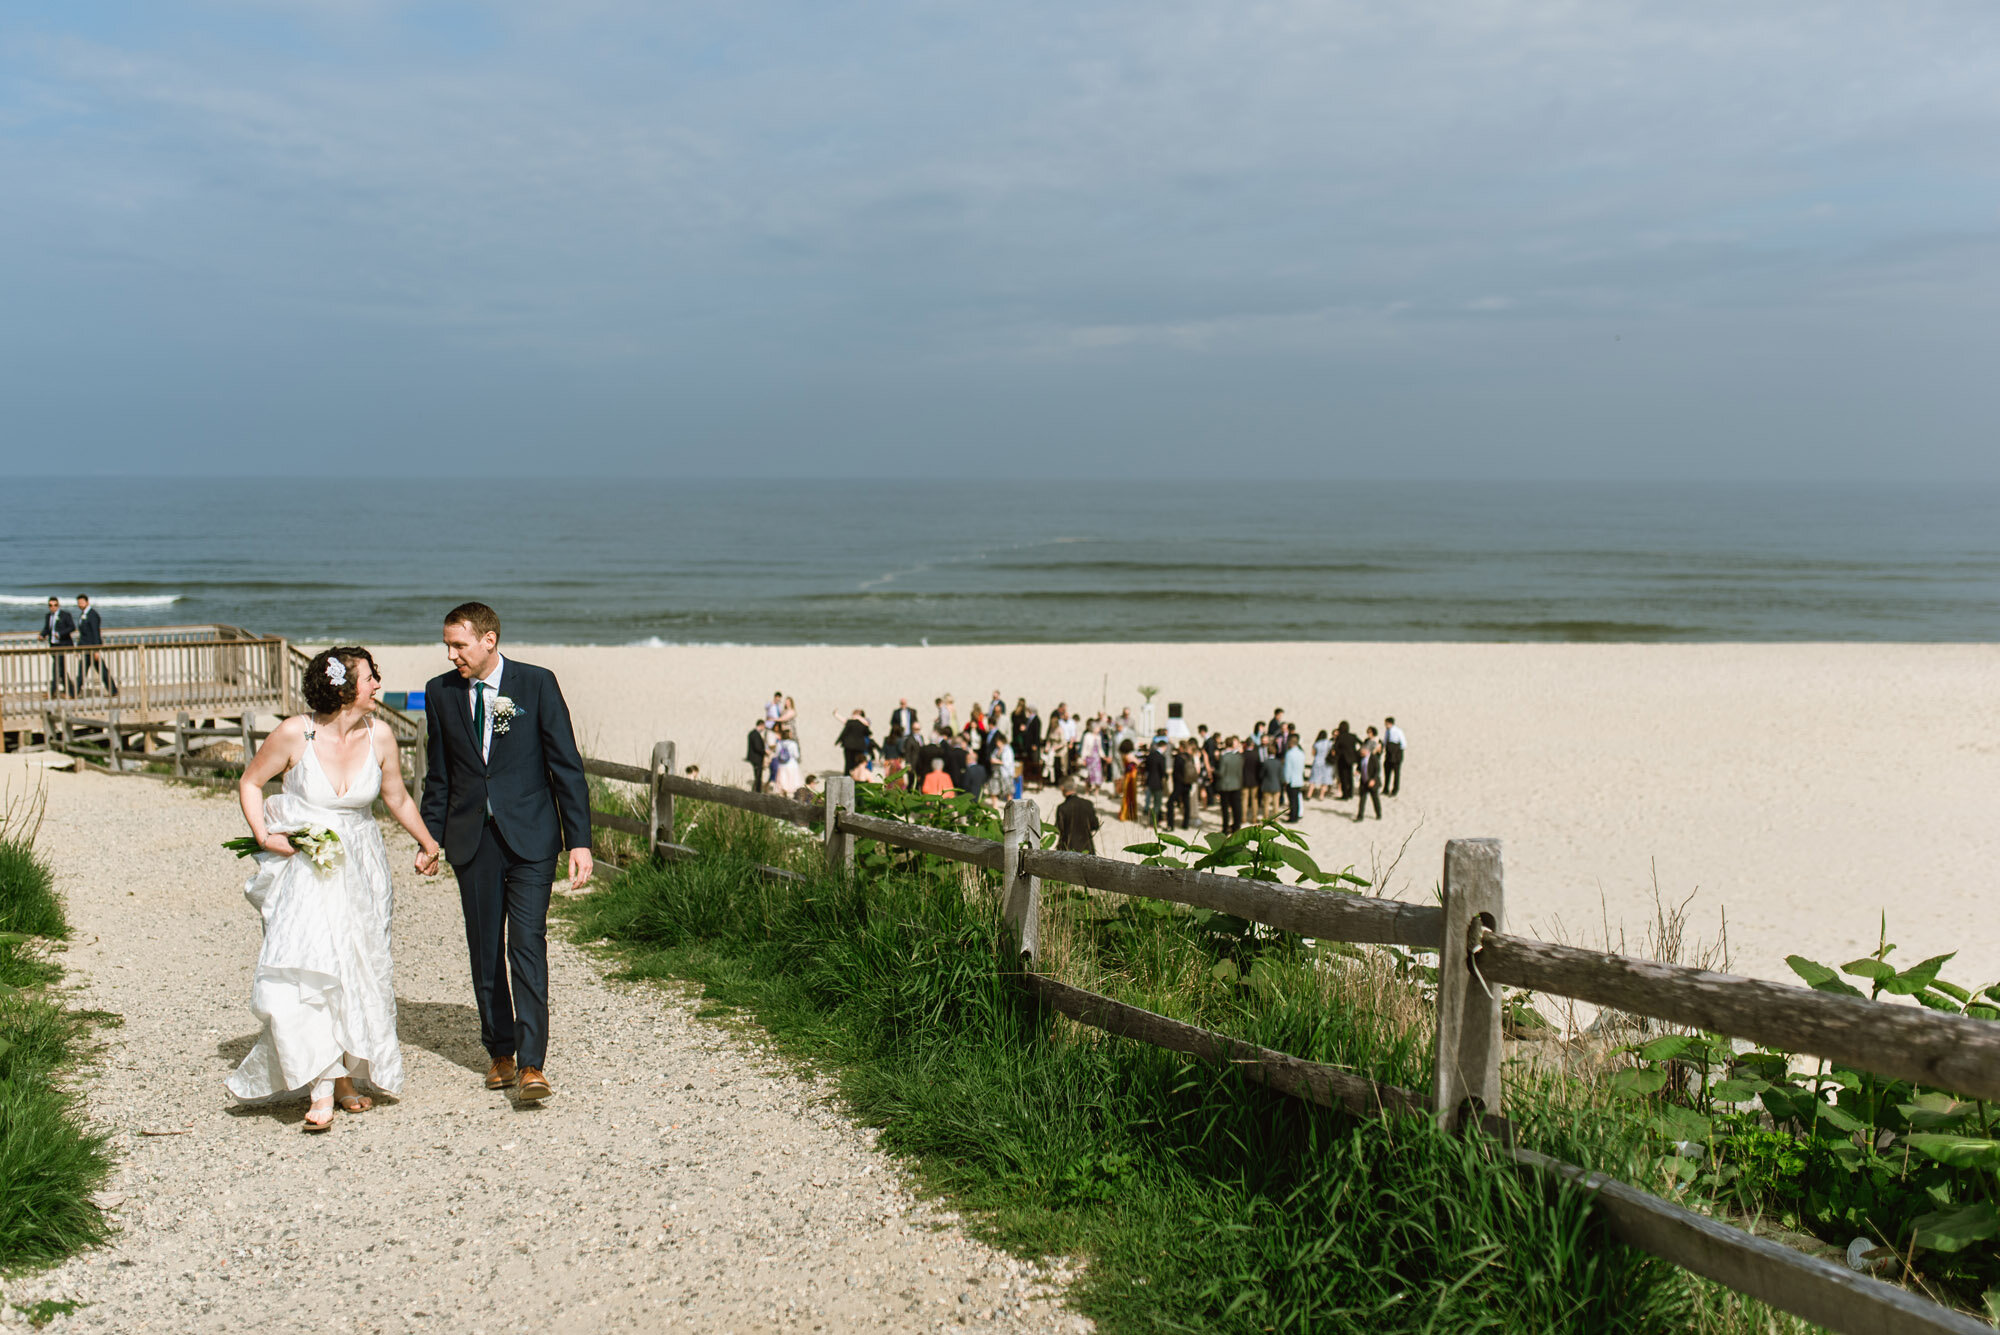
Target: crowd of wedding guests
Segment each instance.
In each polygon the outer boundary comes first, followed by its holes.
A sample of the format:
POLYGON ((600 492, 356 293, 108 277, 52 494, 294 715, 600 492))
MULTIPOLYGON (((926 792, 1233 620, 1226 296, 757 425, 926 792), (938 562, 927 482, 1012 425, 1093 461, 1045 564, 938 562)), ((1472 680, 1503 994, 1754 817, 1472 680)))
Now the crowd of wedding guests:
MULTIPOLYGON (((1086 805, 1100 794, 1116 800, 1119 819, 1190 830, 1213 809, 1225 834, 1265 818, 1298 823, 1306 801, 1356 802, 1355 820, 1382 816, 1382 798, 1398 796, 1407 740, 1392 716, 1357 733, 1345 719, 1308 740, 1281 708, 1243 733, 1225 735, 1202 724, 1190 732, 1175 718, 1167 729, 1145 728, 1129 709, 1084 717, 1061 703, 1045 717, 1024 697, 1009 707, 997 689, 985 703, 961 712, 951 694, 938 696, 926 714, 901 699, 880 738, 864 709, 840 717, 841 769, 859 780, 899 785, 930 794, 979 793, 983 801, 1021 796, 1026 790, 1054 787, 1086 805)), ((794 699, 779 690, 749 733, 746 755, 755 789, 792 793, 806 786, 794 699)))

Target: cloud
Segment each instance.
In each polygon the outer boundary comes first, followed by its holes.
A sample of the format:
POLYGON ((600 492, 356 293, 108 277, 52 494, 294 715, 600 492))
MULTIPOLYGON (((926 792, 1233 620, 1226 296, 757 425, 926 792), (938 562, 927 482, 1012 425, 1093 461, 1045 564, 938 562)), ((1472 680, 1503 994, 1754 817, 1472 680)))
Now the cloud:
MULTIPOLYGON (((587 417, 577 462, 616 471, 720 441, 809 462, 798 428, 879 441, 885 421, 949 422, 970 447, 1050 435, 1053 411, 1115 418, 1134 394, 1169 394, 1192 451, 1241 429, 1271 432, 1274 457, 1311 465, 1315 441, 1295 424, 1341 417, 1404 439, 1428 469, 1573 467, 1598 425, 1576 413, 1572 381, 1587 362, 1643 416, 1670 401, 1703 466, 1727 471, 1799 458, 1746 437, 1742 364, 1775 365, 1758 395, 1797 393, 1830 472, 1880 467, 1864 428, 1892 417, 1898 386, 1921 386, 1929 436, 1900 457, 1940 472, 1989 469, 1977 425, 1994 414, 1990 379, 1912 350, 1980 338, 2000 196, 1989 154, 2000 114, 2000 11, 1954 2, 1893 13, 1855 4, 1305 3, 960 4, 452 6, 248 1, 138 9, 43 6, 0 24, 0 285, 0 391, 17 441, 68 441, 134 458, 129 441, 172 439, 195 461, 259 460, 269 431, 401 440, 405 454, 497 441, 531 459, 550 430, 587 417), (1480 385, 1509 385, 1502 431, 1480 385)), ((1147 445, 1101 440, 1050 457, 1115 471, 1147 445)), ((1604 470, 1643 468, 1659 452, 1614 441, 1599 446, 1604 470)))

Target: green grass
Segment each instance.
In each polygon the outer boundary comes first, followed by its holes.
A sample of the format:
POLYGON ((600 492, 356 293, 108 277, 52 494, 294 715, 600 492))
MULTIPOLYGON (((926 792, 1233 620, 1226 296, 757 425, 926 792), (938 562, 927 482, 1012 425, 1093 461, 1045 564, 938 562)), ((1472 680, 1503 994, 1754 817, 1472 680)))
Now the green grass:
MULTIPOLYGON (((997 966, 998 914, 990 881, 941 864, 893 874, 775 884, 750 870, 758 862, 811 868, 812 857, 768 822, 685 802, 678 837, 709 853, 697 862, 638 865, 570 906, 579 940, 612 942, 632 975, 702 983, 710 1006, 746 1010, 788 1050, 835 1073, 855 1116, 881 1128, 884 1148, 911 1157, 925 1186, 951 1198, 986 1236, 1019 1253, 1085 1255, 1090 1264, 1070 1300, 1109 1332, 1755 1331, 1803 1328, 1641 1254, 1610 1244, 1584 1198, 1496 1161, 1486 1143, 1440 1135, 1423 1119, 1367 1121, 1301 1104, 1223 1071, 1031 1012, 997 966)), ((1051 898, 1044 913, 1045 953, 1060 976, 1267 1044, 1419 1089, 1428 1086, 1428 1013, 1385 955, 1315 957, 1294 940, 1248 941, 1192 914, 1138 910, 1083 897, 1051 898)), ((1536 1147, 1591 1166, 1630 1170, 1642 1141, 1612 1111, 1566 1104, 1555 1087, 1519 1091, 1509 1109, 1536 1147)))
POLYGON ((0 826, 0 1272, 51 1263, 104 1238, 107 1226, 91 1197, 110 1172, 103 1136, 84 1126, 77 1096, 62 1080, 78 1058, 92 1021, 108 1018, 66 1010, 46 989, 61 975, 41 939, 65 939, 69 929, 49 871, 33 849, 36 821, 21 821, 11 806, 0 826))

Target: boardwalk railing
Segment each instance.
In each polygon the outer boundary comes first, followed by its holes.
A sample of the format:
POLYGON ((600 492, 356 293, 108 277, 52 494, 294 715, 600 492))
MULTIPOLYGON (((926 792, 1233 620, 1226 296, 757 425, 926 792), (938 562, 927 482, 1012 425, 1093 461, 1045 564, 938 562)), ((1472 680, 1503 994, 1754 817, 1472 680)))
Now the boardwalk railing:
POLYGON ((283 637, 256 636, 233 626, 157 627, 107 633, 104 645, 51 647, 13 635, 0 640, 0 735, 50 734, 41 726, 46 718, 78 713, 100 718, 113 706, 130 719, 151 722, 171 720, 178 711, 201 717, 235 716, 248 711, 281 714, 295 712, 299 699, 300 656, 283 637), (69 692, 81 678, 75 697, 69 692))
POLYGON ((1448 1130, 1475 1123, 1496 1135, 1502 1157, 1592 1194, 1617 1239, 1768 1304, 1848 1335, 1991 1335, 1992 1326, 1893 1285, 1760 1237, 1610 1178, 1515 1145, 1502 1108, 1502 984, 1565 996, 1990 1100, 2000 1100, 2000 1024, 1506 935, 1500 843, 1486 838, 1447 842, 1441 906, 1415 905, 1043 849, 1039 810, 1029 799, 1006 803, 1003 840, 995 841, 858 813, 852 779, 831 777, 824 797, 808 802, 690 779, 674 773, 674 744, 661 742, 647 768, 589 760, 585 768, 598 777, 642 785, 650 791, 648 819, 593 811, 593 824, 636 836, 663 857, 693 857, 695 850, 671 843, 674 798, 688 797, 822 829, 829 870, 851 870, 856 839, 869 839, 1000 872, 1003 915, 1023 963, 1022 985, 1045 1005, 1087 1026, 1237 1068, 1283 1094, 1365 1115, 1424 1113, 1448 1130), (1400 945, 1440 953, 1433 1089, 1422 1094, 1257 1046, 1076 987, 1036 972, 1041 884, 1045 880, 1220 911, 1319 940, 1400 945))
MULTIPOLYGON (((202 724, 183 711, 170 723, 126 721, 115 709, 100 719, 70 713, 46 719, 50 747, 86 765, 96 765, 112 772, 127 772, 149 764, 167 766, 175 778, 199 777, 207 772, 240 770, 271 732, 255 726, 255 715, 246 712, 234 720, 202 724), (233 757, 210 754, 215 742, 236 743, 239 753, 233 757)), ((426 728, 423 718, 378 705, 377 712, 395 735, 407 783, 420 786, 426 769, 426 728)))

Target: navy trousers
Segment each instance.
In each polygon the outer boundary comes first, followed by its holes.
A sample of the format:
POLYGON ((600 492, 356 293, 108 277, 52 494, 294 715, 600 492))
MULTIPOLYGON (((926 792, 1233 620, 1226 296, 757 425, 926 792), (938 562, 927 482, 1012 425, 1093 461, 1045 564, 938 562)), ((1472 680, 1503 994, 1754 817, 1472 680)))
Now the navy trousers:
POLYGON ((468 865, 454 868, 459 884, 483 1044, 494 1059, 513 1056, 521 1067, 543 1067, 548 1042, 547 917, 556 858, 522 859, 509 848, 490 820, 482 832, 477 854, 468 865))

